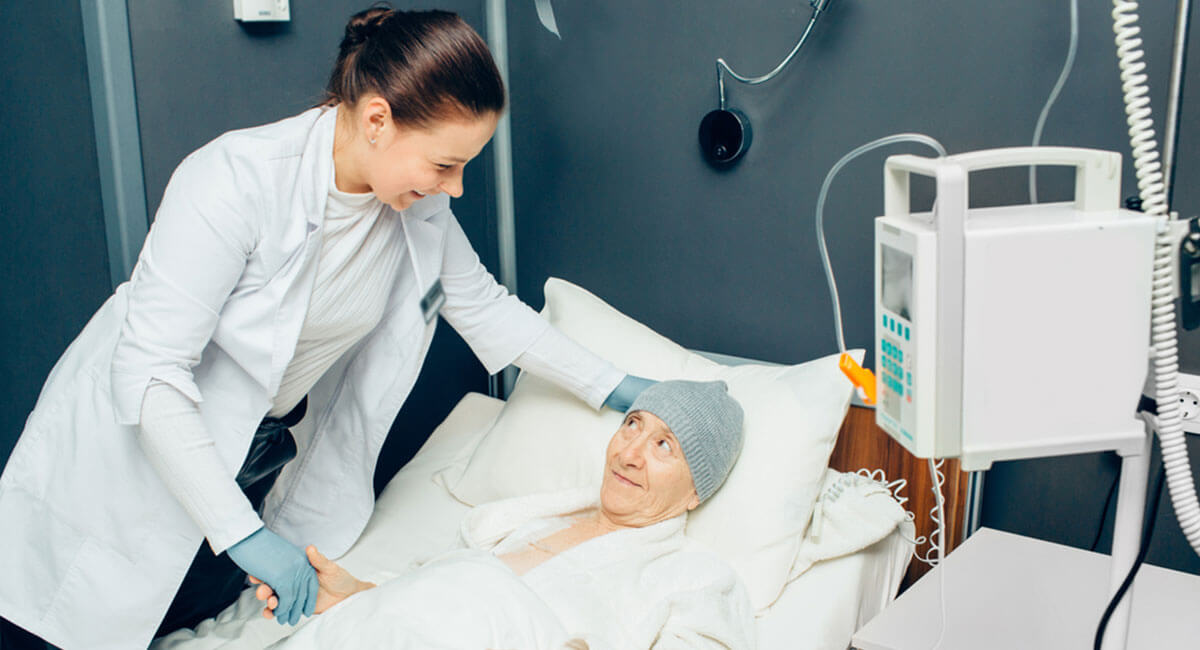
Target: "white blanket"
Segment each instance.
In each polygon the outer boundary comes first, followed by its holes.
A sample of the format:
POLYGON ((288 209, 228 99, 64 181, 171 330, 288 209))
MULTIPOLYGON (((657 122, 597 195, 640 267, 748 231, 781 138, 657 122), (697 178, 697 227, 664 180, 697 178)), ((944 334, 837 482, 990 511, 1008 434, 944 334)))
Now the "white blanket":
POLYGON ((509 649, 541 650, 563 647, 567 637, 556 616, 505 564, 488 552, 458 549, 368 591, 359 593, 323 614, 317 616, 293 635, 273 646, 290 650, 322 650, 332 648, 388 648, 400 650, 509 649))
POLYGON ((279 646, 291 650, 337 647, 448 648, 562 648, 568 639, 585 640, 591 650, 642 648, 754 648, 754 614, 744 588, 728 565, 683 536, 686 514, 646 528, 623 530, 598 537, 560 553, 519 578, 490 551, 527 522, 579 512, 595 505, 595 488, 580 490, 506 500, 476 508, 464 519, 461 531, 464 549, 450 552, 366 592, 357 595, 308 623, 279 646))

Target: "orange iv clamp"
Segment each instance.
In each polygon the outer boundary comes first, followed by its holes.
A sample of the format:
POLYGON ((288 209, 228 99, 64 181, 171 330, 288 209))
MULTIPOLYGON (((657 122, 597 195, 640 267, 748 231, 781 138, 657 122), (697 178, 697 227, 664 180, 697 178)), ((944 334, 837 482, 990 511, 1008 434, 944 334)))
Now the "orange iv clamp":
POLYGON ((842 353, 839 360, 839 367, 855 386, 859 388, 867 405, 874 405, 876 401, 876 379, 871 370, 861 367, 848 353, 842 353))

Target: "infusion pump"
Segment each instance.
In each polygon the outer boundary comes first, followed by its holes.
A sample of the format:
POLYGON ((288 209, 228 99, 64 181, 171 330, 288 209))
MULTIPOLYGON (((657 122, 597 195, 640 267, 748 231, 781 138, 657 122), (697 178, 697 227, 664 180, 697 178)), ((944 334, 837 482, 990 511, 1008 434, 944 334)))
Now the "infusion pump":
POLYGON ((875 346, 878 425, 919 458, 961 457, 963 470, 987 469, 993 461, 1103 450, 1136 451, 1144 437, 1144 427, 1134 414, 1147 371, 1153 255, 1157 219, 1119 207, 1121 160, 1118 153, 1076 148, 1024 147, 981 151, 940 158, 894 155, 885 163, 885 211, 875 222, 875 346), (1077 168, 1074 202, 969 209, 968 177, 972 171, 1028 165, 1067 165, 1077 168), (909 175, 928 175, 936 180, 936 200, 932 212, 910 213, 909 175))

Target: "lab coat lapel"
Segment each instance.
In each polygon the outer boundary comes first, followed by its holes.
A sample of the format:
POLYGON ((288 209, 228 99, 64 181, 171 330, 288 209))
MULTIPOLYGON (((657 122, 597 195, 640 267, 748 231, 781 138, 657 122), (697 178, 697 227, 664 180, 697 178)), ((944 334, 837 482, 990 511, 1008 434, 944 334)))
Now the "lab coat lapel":
POLYGON ((444 229, 428 221, 429 211, 421 209, 420 203, 401 213, 401 217, 409 254, 416 276, 418 291, 418 298, 424 297, 439 277, 442 260, 442 241, 445 235, 444 229))
POLYGON ((322 115, 313 129, 313 136, 305 145, 298 177, 311 180, 300 187, 292 209, 293 219, 305 224, 305 242, 290 271, 292 278, 282 283, 287 289, 276 312, 269 378, 265 385, 272 396, 276 393, 288 364, 294 355, 296 344, 306 316, 315 281, 323 235, 324 216, 331 182, 334 177, 332 153, 337 111, 336 107, 322 115))

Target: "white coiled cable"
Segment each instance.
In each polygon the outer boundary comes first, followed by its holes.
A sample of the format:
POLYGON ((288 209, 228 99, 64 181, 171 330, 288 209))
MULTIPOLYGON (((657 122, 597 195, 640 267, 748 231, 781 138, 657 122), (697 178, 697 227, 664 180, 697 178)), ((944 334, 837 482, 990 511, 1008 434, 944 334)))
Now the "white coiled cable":
POLYGON ((1137 13, 1138 2, 1114 0, 1113 20, 1130 141, 1143 210, 1148 214, 1161 218, 1156 236, 1152 296, 1152 333, 1153 369, 1157 407, 1156 428, 1159 437, 1169 494, 1182 531, 1194 550, 1200 555, 1200 504, 1188 458, 1179 400, 1178 353, 1172 270, 1173 246, 1167 219, 1167 202, 1151 114, 1137 13))
MULTIPOLYGON (((937 566, 944 554, 944 497, 941 489, 946 480, 942 470, 944 459, 937 460, 929 459, 929 469, 932 483, 931 488, 935 496, 935 505, 930 511, 929 516, 936 526, 929 536, 919 536, 914 539, 905 539, 914 546, 913 555, 915 559, 932 567, 937 566), (919 547, 929 543, 929 548, 923 552, 919 552, 919 547)), ((870 470, 862 467, 855 474, 880 484, 891 492, 893 498, 902 507, 910 500, 901 493, 907 485, 907 479, 902 478, 889 482, 883 469, 870 470)), ((905 509, 908 522, 915 522, 915 514, 905 509)))
MULTIPOLYGON (((907 485, 907 479, 902 478, 889 482, 884 471, 880 469, 871 470, 866 468, 861 468, 855 472, 858 475, 880 484, 891 493, 894 500, 902 507, 908 502, 908 498, 901 493, 907 485)), ((915 518, 912 513, 906 511, 909 521, 913 521, 915 518)))
POLYGON ((944 527, 944 497, 942 489, 946 479, 942 470, 945 460, 941 459, 935 460, 931 458, 928 462, 928 468, 932 484, 931 489, 935 498, 935 503, 929 514, 930 518, 935 524, 934 530, 929 535, 928 540, 930 547, 923 558, 919 553, 914 556, 918 559, 932 567, 938 566, 945 554, 944 527), (933 557, 936 551, 937 557, 933 557))

